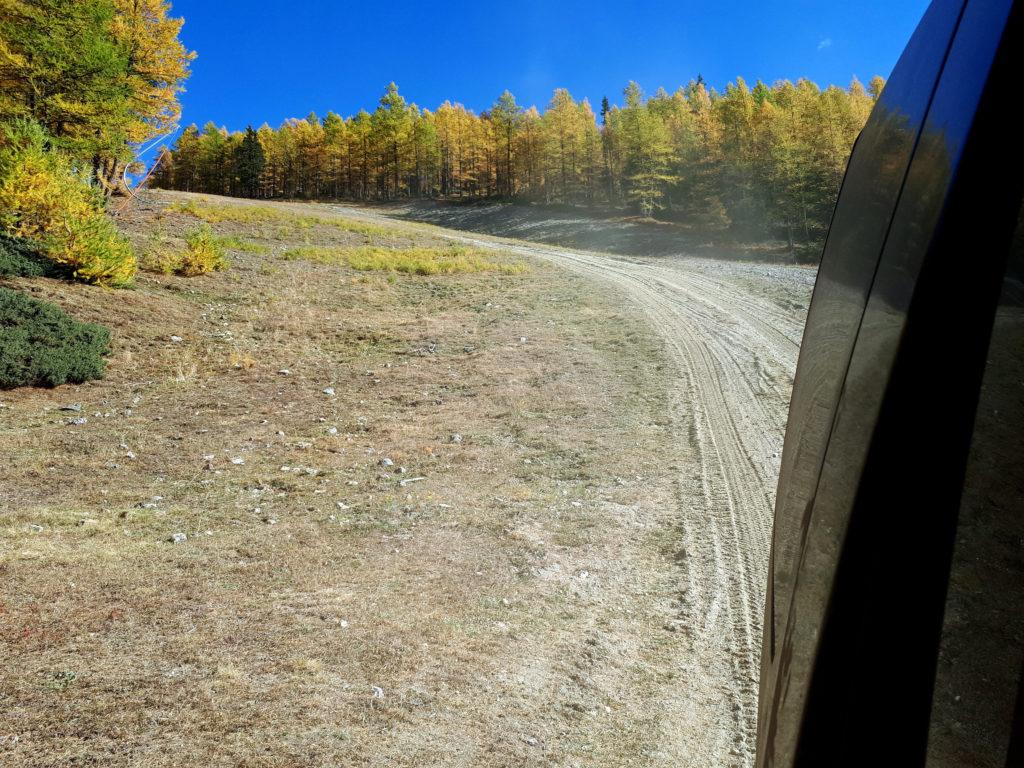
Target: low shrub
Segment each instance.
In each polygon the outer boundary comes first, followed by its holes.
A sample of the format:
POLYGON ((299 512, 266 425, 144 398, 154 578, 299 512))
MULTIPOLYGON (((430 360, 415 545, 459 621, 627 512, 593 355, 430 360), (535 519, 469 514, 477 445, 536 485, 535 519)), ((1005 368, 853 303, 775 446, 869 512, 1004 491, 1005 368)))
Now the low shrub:
POLYGON ((0 288, 0 390, 24 386, 41 386, 52 387, 67 383, 78 383, 102 377, 110 340, 109 330, 101 326, 77 321, 52 304, 36 300, 10 289, 0 288))
POLYGON ((172 238, 160 233, 152 235, 142 250, 139 261, 140 268, 148 272, 167 275, 176 273, 185 276, 196 276, 227 267, 229 263, 225 255, 224 250, 234 250, 252 253, 265 253, 268 248, 236 237, 215 236, 207 225, 185 234, 185 247, 180 239, 172 238))
POLYGON ((63 154, 48 147, 46 134, 37 124, 22 121, 0 124, 0 229, 10 235, 37 240, 49 258, 68 267, 74 276, 85 281, 112 286, 123 286, 130 282, 136 271, 137 263, 130 244, 103 213, 101 195, 79 176, 63 154))
POLYGON ((162 235, 153 235, 139 253, 139 268, 147 272, 166 275, 174 274, 182 267, 182 250, 173 239, 162 235))
POLYGON ((25 277, 63 277, 69 275, 69 271, 62 268, 45 256, 41 246, 25 239, 12 237, 0 231, 0 276, 25 277))
POLYGON ((185 237, 187 248, 181 259, 181 263, 177 271, 180 275, 189 276, 196 276, 226 268, 228 264, 222 245, 209 226, 204 225, 188 233, 185 237))

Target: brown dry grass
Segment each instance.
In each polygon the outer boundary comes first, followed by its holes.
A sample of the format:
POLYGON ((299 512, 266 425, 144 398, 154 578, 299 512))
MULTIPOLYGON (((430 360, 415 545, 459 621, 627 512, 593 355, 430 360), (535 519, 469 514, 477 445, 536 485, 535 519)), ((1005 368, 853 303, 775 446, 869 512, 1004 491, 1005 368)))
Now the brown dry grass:
MULTIPOLYGON (((678 726, 667 714, 685 709, 686 683, 675 677, 687 638, 665 629, 680 589, 671 494, 658 461, 664 448, 664 383, 657 368, 660 352, 640 320, 595 287, 538 262, 521 275, 375 276, 334 265, 281 261, 274 255, 289 245, 357 246, 360 233, 316 223, 291 243, 250 223, 220 222, 217 234, 255 239, 274 254, 232 253, 231 270, 198 278, 143 275, 133 291, 115 291, 44 280, 17 280, 16 285, 114 330, 114 348, 106 380, 57 390, 22 390, 0 394, 0 656, 0 764, 7 766, 345 766, 668 765, 677 754, 678 726), (74 427, 60 405, 79 404, 89 423, 74 427)), ((195 220, 164 209, 182 196, 158 195, 121 221, 134 238, 144 241, 156 226, 176 237, 195 220)), ((394 235, 427 247, 439 245, 436 236, 412 229, 394 235)))

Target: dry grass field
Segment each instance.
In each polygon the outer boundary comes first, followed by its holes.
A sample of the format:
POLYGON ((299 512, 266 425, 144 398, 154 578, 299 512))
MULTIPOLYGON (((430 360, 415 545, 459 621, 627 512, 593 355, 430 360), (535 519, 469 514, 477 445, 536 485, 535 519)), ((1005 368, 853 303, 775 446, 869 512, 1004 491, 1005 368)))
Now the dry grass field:
POLYGON ((131 290, 115 291, 39 278, 9 282, 86 320, 107 324, 115 336, 107 377, 87 385, 0 394, 0 763, 4 766, 611 766, 673 765, 688 748, 679 726, 698 706, 679 673, 689 637, 675 619, 683 585, 675 491, 665 462, 667 397, 661 344, 639 315, 594 283, 540 261, 493 255, 494 263, 518 267, 421 274, 376 263, 358 270, 344 258, 301 258, 365 248, 445 249, 450 244, 422 225, 370 226, 287 205, 252 206, 245 215, 179 195, 153 193, 119 220, 143 251, 173 246, 202 218, 231 247, 229 269, 197 278, 142 273, 131 290))

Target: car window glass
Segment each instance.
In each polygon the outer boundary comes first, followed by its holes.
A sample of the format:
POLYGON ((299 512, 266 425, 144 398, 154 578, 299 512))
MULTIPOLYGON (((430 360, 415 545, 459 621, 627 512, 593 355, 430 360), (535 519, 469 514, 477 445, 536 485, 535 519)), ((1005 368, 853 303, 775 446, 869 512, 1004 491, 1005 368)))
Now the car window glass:
POLYGON ((773 534, 773 609, 775 630, 779 630, 786 614, 807 511, 813 496, 846 370, 893 213, 932 95, 932 88, 921 85, 937 81, 963 2, 934 2, 897 65, 891 79, 862 134, 847 173, 827 241, 804 336, 787 429, 773 534))
POLYGON ((961 504, 936 677, 927 766, 934 768, 1004 766, 1024 649, 1024 494, 1024 320, 1024 225, 1019 221, 996 315, 977 411, 961 504))

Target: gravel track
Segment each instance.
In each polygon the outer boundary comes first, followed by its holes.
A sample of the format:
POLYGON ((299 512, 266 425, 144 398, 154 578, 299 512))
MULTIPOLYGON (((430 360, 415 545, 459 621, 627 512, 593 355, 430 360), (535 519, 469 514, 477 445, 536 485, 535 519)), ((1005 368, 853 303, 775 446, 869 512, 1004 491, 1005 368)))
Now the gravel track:
POLYGON ((691 632, 693 656, 686 664, 692 680, 700 680, 705 705, 713 709, 718 733, 708 734, 707 752, 730 756, 740 765, 752 764, 755 740, 757 692, 764 595, 775 492, 791 387, 814 273, 809 269, 691 260, 625 260, 605 255, 461 236, 463 242, 546 259, 591 278, 611 282, 645 311, 675 364, 678 383, 671 400, 677 454, 669 464, 675 468, 688 577, 682 619, 691 632))

